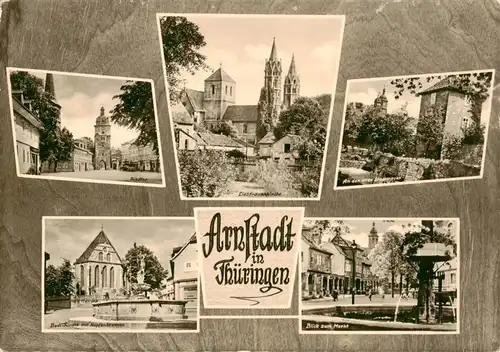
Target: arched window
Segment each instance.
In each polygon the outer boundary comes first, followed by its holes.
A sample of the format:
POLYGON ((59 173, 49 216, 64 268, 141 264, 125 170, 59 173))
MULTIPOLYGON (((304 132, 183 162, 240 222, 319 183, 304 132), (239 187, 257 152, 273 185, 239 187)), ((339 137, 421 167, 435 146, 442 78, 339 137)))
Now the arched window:
POLYGON ((109 252, 106 257, 106 260, 109 262, 111 259, 111 255, 109 252))
POLYGON ((112 288, 114 288, 114 267, 111 267, 110 270, 110 283, 109 287, 112 288))
POLYGON ((84 272, 84 267, 85 266, 81 265, 80 270, 80 288, 82 289, 84 286, 85 285, 84 280, 85 273, 84 272))
POLYGON ((243 127, 243 133, 247 133, 248 126, 246 125, 248 124, 244 124, 243 127))
POLYGON ((104 266, 101 273, 102 277, 101 281, 102 283, 102 287, 106 287, 107 285, 107 268, 108 267, 104 266))
POLYGON ((232 85, 230 88, 230 96, 232 96, 232 85))
POLYGON ((212 87, 212 94, 215 94, 215 85, 212 84, 211 89, 212 87))
POLYGON ((228 92, 228 87, 226 84, 225 89, 225 93, 227 96, 228 92))
POLYGON ((103 261, 103 254, 101 251, 99 254, 99 261, 103 261))
POLYGON ((99 287, 99 278, 100 274, 99 270, 99 266, 96 266, 94 272, 94 285, 96 288, 99 287))

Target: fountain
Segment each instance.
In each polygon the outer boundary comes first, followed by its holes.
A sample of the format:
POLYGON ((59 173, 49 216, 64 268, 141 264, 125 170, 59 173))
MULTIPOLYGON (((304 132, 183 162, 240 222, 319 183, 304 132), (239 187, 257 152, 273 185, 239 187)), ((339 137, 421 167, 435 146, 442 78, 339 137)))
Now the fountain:
POLYGON ((432 291, 432 281, 434 274, 434 267, 435 263, 449 261, 451 258, 444 243, 425 243, 410 259, 417 262, 419 267, 418 276, 419 283, 418 302, 416 308, 418 311, 417 323, 432 324, 437 324, 436 311, 433 298, 434 294, 432 291))
POLYGON ((105 300, 93 303, 93 318, 88 319, 80 318, 69 319, 75 322, 86 323, 103 324, 110 324, 115 327, 137 328, 141 329, 146 328, 173 329, 196 329, 197 324, 195 320, 189 319, 186 313, 186 307, 187 301, 177 300, 155 299, 149 299, 146 294, 152 286, 144 282, 146 265, 144 256, 140 256, 139 261, 140 267, 137 276, 137 283, 132 284, 132 292, 131 296, 125 299, 105 300))

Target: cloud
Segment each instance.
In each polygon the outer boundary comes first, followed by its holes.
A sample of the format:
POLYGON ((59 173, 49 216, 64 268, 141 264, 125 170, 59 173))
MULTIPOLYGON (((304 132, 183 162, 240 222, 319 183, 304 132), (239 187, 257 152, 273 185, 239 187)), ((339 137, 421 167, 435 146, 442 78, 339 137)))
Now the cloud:
POLYGON ((340 50, 338 42, 334 41, 329 41, 313 49, 310 55, 313 60, 324 61, 329 62, 327 63, 332 64, 333 60, 338 54, 340 50))
POLYGON ((353 102, 360 102, 364 104, 370 105, 373 104, 374 100, 378 95, 379 93, 376 89, 372 88, 367 88, 364 92, 348 93, 348 97, 347 99, 348 103, 353 102))

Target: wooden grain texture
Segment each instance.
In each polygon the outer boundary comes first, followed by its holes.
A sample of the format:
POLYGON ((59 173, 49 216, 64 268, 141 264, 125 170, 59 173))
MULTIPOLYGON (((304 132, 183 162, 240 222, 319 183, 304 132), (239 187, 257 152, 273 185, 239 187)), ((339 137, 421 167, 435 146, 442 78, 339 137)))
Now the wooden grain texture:
MULTIPOLYGON (((47 351, 106 350, 129 351, 204 350, 323 350, 349 351, 497 351, 500 345, 500 236, 498 232, 500 205, 500 175, 499 88, 494 99, 483 179, 367 189, 332 191, 337 156, 346 79, 493 68, 500 70, 500 3, 495 0, 337 0, 333 1, 305 0, 223 0, 171 1, 119 0, 11 0, 4 4, 0 32, 0 348, 9 351, 47 351), (288 319, 228 320, 201 320, 201 334, 42 334, 40 330, 41 300, 41 216, 49 215, 192 216, 192 206, 209 206, 249 206, 306 205, 306 216, 403 216, 461 217, 461 334, 457 336, 353 335, 299 335, 297 321, 288 319), (173 152, 156 23, 156 12, 302 14, 343 14, 347 16, 322 195, 320 202, 180 201, 173 152), (7 66, 85 73, 151 78, 155 81, 167 185, 165 189, 22 179, 16 177, 5 70, 7 66)), ((296 301, 292 309, 281 314, 297 314, 296 301)))

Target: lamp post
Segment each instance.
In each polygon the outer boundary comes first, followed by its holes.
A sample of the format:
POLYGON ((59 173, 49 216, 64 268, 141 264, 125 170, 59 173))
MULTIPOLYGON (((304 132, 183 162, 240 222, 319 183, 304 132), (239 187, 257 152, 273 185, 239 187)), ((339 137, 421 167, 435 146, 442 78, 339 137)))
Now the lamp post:
POLYGON ((352 254, 353 261, 352 266, 353 266, 352 271, 352 283, 351 287, 352 299, 352 305, 356 304, 355 303, 355 297, 356 277, 356 259, 357 245, 354 240, 353 240, 351 244, 352 254))

